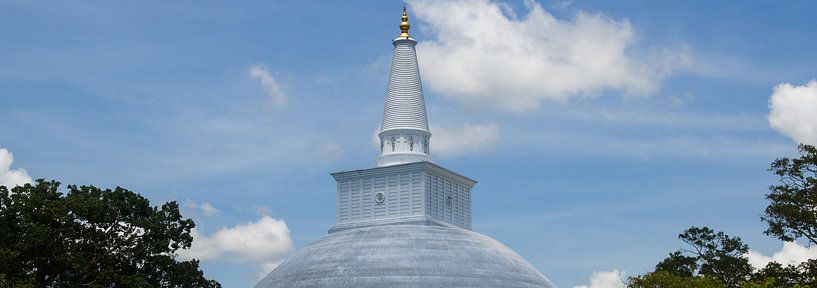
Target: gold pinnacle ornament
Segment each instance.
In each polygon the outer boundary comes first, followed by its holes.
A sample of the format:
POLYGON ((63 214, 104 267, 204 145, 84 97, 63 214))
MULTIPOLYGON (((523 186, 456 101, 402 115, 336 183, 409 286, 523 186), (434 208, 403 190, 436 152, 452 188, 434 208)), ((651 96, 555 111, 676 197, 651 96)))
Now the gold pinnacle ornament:
POLYGON ((406 38, 406 39, 410 38, 408 31, 410 27, 410 25, 408 21, 408 17, 406 11, 406 7, 404 3, 403 12, 401 19, 402 20, 400 24, 401 33, 399 37, 400 38, 406 38))

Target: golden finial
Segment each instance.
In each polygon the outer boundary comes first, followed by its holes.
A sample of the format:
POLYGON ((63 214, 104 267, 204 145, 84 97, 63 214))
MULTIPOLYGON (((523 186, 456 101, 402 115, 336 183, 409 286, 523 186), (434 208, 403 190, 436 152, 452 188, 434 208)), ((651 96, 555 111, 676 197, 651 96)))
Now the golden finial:
POLYGON ((406 6, 404 2, 403 9, 403 13, 401 19, 402 20, 400 24, 401 33, 399 37, 400 38, 406 38, 406 39, 410 38, 408 31, 410 27, 410 25, 408 21, 408 17, 406 11, 406 6))

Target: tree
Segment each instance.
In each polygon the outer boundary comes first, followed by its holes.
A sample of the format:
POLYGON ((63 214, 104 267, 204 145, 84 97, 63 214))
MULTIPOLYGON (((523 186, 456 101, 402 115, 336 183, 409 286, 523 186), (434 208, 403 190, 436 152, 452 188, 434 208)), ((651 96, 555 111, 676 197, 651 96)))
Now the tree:
POLYGON ((29 184, 12 188, 0 186, 0 286, 11 287, 220 287, 219 283, 205 278, 197 260, 183 261, 177 259, 176 250, 189 248, 192 242, 191 229, 196 226, 192 220, 182 218, 177 202, 168 202, 159 207, 151 206, 147 199, 138 194, 119 187, 105 190, 91 186, 67 186, 68 193, 64 195, 59 190, 60 183, 55 181, 47 182, 41 179, 34 185, 29 184))
POLYGON ((670 253, 669 257, 663 260, 656 265, 655 271, 663 271, 682 277, 692 277, 699 268, 698 262, 699 258, 685 255, 681 251, 670 253))
POLYGON ((792 159, 786 158, 776 159, 771 165, 770 170, 780 177, 781 184, 768 187, 772 191, 765 197, 771 202, 765 210, 765 216, 760 218, 768 224, 768 228, 764 233, 778 238, 784 241, 793 241, 800 238, 805 238, 813 244, 817 244, 817 149, 812 145, 799 144, 798 149, 801 157, 792 159))
POLYGON ((772 262, 762 269, 753 274, 751 284, 745 287, 754 287, 763 288, 767 287, 771 288, 810 287, 817 287, 817 260, 812 259, 797 265, 789 265, 785 267, 778 263, 772 262))
POLYGON ((660 262, 656 266, 656 272, 663 271, 679 277, 690 277, 696 275, 702 275, 713 278, 727 287, 739 287, 742 282, 748 279, 752 272, 752 268, 747 259, 742 257, 748 250, 748 246, 737 237, 731 237, 722 232, 716 232, 709 228, 691 227, 678 236, 679 238, 693 249, 683 249, 670 254, 669 257, 660 262))
MULTIPOLYGON (((784 266, 774 262, 755 272, 746 259, 742 257, 748 250, 748 246, 742 243, 740 238, 729 236, 721 232, 716 233, 710 229, 692 227, 678 237, 691 246, 693 250, 682 250, 671 253, 667 258, 657 264, 655 272, 631 278, 629 287, 715 287, 701 285, 699 281, 709 278, 727 287, 758 288, 794 288, 817 287, 817 258, 795 265, 784 266)), ((784 241, 794 241, 805 237, 811 244, 817 244, 817 150, 814 146, 799 144, 798 149, 800 158, 777 158, 768 169, 780 177, 780 184, 768 187, 771 192, 765 196, 770 202, 761 218, 769 226, 764 233, 784 241)))
POLYGON ((647 274, 630 278, 628 285, 629 288, 721 288, 725 287, 722 283, 715 279, 707 276, 695 277, 687 277, 681 276, 665 271, 656 271, 647 274))

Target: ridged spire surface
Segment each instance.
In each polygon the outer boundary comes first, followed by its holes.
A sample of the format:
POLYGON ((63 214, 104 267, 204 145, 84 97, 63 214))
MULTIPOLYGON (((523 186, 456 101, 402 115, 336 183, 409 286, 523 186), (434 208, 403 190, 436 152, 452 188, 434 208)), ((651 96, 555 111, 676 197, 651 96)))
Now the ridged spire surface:
POLYGON ((406 12, 404 8, 400 26, 401 32, 398 38, 393 40, 394 49, 388 84, 385 107, 379 135, 381 153, 376 162, 379 167, 414 162, 431 162, 430 153, 430 141, 431 135, 428 124, 422 87, 415 48, 417 43, 408 32, 410 26, 406 12))
POLYGON ((415 47, 416 43, 413 39, 399 38, 394 41, 394 53, 389 78, 386 101, 383 119, 381 127, 381 131, 393 129, 417 129, 429 132, 422 86, 417 61, 415 47))

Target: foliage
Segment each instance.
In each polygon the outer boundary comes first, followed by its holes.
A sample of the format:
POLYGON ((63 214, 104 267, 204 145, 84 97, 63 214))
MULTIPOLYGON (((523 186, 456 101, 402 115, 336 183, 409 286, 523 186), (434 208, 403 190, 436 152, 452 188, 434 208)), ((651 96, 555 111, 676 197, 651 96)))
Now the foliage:
MULTIPOLYGON (((772 262, 765 268, 753 274, 750 280, 741 282, 738 287, 743 288, 804 288, 817 287, 817 260, 810 260, 799 265, 792 265, 785 267, 778 263, 772 262)), ((627 287, 634 288, 726 288, 726 285, 714 278, 706 275, 690 276, 680 276, 671 272, 663 270, 655 270, 657 271, 630 278, 627 287)))
MULTIPOLYGON (((755 272, 744 256, 749 249, 738 237, 731 237, 721 232, 716 232, 706 227, 702 228, 692 227, 678 237, 690 246, 692 250, 681 250, 671 253, 668 257, 657 264, 654 272, 631 278, 629 287, 646 287, 661 288, 684 287, 773 288, 794 288, 817 287, 817 258, 798 264, 785 266, 774 262, 755 272)), ((817 245, 817 149, 813 146, 802 144, 798 146, 800 158, 779 158, 772 163, 770 170, 780 177, 780 184, 769 187, 771 192, 765 196, 770 202, 761 218, 769 226, 764 233, 784 241, 794 241, 803 237, 813 244, 817 245)))
POLYGON ((785 287, 817 287, 817 260, 813 259, 796 265, 790 265, 785 267, 778 263, 772 262, 762 269, 753 274, 751 282, 744 287, 770 288, 785 287))
POLYGON ((707 276, 695 277, 688 277, 676 275, 667 271, 656 271, 647 274, 630 278, 628 285, 629 288, 721 288, 725 287, 722 283, 715 279, 707 276))
POLYGON ((727 287, 737 287, 751 275, 752 268, 747 259, 742 257, 748 250, 748 246, 737 237, 731 237, 722 232, 716 232, 709 228, 691 227, 679 235, 680 239, 692 248, 689 250, 682 250, 672 253, 665 259, 656 265, 656 271, 663 271, 679 277, 688 277, 701 274, 717 280, 727 287))
POLYGON ((663 271, 671 273, 671 274, 683 277, 691 277, 695 274, 699 267, 698 262, 699 261, 698 257, 685 256, 681 251, 670 253, 669 257, 663 260, 656 265, 655 271, 663 271))
POLYGON ((192 220, 182 218, 177 202, 169 202, 159 207, 152 207, 146 198, 120 187, 104 190, 91 186, 67 186, 68 193, 64 195, 58 189, 61 183, 54 181, 47 182, 41 179, 34 183, 9 189, 0 185, 0 286, 9 287, 197 287, 221 287, 217 282, 205 278, 197 260, 185 261, 176 260, 175 252, 179 249, 189 248, 192 242, 191 230, 195 225, 192 220))
POLYGON ((781 184, 768 187, 771 191, 766 197, 770 202, 765 211, 765 216, 760 218, 769 224, 765 234, 776 237, 784 241, 791 241, 803 237, 813 244, 817 244, 817 149, 812 145, 799 144, 800 159, 778 158, 771 165, 770 170, 780 177, 781 184))
POLYGON ((649 287, 654 288, 691 287, 794 288, 817 287, 817 260, 810 260, 797 265, 790 265, 785 267, 778 263, 774 262, 769 263, 766 267, 755 272, 743 256, 748 250, 748 246, 741 242, 740 238, 728 236, 722 232, 716 232, 708 228, 691 227, 678 237, 693 248, 689 250, 682 250, 671 253, 667 258, 657 264, 654 272, 630 278, 628 287, 635 288, 649 287))
POLYGON ((810 288, 815 286, 809 286, 797 284, 787 284, 780 282, 775 278, 767 278, 762 280, 756 281, 752 281, 744 282, 741 286, 741 288, 810 288))

